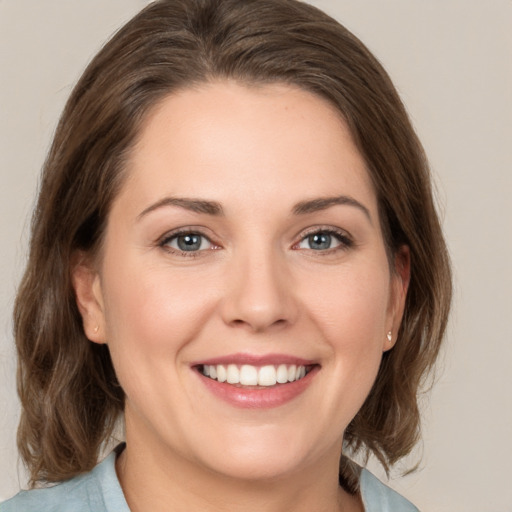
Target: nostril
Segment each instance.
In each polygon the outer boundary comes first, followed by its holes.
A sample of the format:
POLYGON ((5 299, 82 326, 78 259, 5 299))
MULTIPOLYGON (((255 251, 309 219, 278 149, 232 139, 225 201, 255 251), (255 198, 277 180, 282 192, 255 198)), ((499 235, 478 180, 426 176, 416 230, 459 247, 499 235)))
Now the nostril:
POLYGON ((266 330, 270 328, 283 327, 289 323, 286 319, 279 319, 272 321, 259 321, 255 319, 251 321, 240 319, 235 319, 230 322, 231 326, 236 327, 245 327, 256 332, 266 330))

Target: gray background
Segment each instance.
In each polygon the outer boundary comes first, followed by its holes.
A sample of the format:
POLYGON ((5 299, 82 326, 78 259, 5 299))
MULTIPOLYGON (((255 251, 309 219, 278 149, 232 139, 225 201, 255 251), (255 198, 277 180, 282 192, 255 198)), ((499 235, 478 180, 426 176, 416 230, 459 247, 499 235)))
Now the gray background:
MULTIPOLYGON (((388 69, 407 106, 432 163, 444 225, 454 265, 456 283, 454 309, 436 387, 424 407, 424 441, 417 454, 423 455, 420 471, 404 478, 393 478, 390 484, 415 502, 421 510, 438 512, 510 512, 512 508, 512 266, 512 0, 315 0, 315 4, 336 17, 363 40, 388 69)), ((15 451, 15 432, 18 415, 18 405, 15 390, 15 363, 10 318, 15 289, 24 265, 30 211, 34 201, 38 174, 60 111, 82 69, 110 34, 147 2, 142 0, 0 0, 0 223, 2 246, 0 261, 0 500, 15 493, 25 479, 15 451)))

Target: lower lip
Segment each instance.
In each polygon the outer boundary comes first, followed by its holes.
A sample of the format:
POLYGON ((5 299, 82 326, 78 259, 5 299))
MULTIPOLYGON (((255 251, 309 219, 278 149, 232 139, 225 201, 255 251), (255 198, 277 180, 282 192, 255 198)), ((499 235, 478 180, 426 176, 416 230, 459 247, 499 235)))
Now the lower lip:
POLYGON ((283 405, 293 400, 303 393, 309 386, 319 370, 319 366, 314 366, 306 376, 299 380, 284 384, 279 384, 271 387, 249 388, 239 387, 218 381, 205 376, 201 372, 196 372, 199 377, 209 391, 219 398, 233 406, 240 408, 255 409, 275 408, 283 405))

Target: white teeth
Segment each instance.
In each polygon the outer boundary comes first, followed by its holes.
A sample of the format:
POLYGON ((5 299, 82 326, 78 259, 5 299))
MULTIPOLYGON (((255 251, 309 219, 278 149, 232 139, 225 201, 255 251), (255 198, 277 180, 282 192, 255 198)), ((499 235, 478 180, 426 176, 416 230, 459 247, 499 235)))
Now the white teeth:
POLYGON ((225 382, 227 379, 227 373, 225 367, 221 365, 218 365, 216 368, 217 376, 217 380, 220 382, 225 382))
POLYGON ((286 383, 288 380, 288 373, 287 366, 283 364, 282 364, 278 366, 277 370, 276 379, 278 383, 286 383))
POLYGON ((264 366, 259 369, 258 376, 258 384, 261 386, 272 386, 276 384, 277 379, 276 374, 276 370, 274 366, 268 365, 269 366, 264 366))
POLYGON ((227 382, 230 384, 238 384, 240 381, 240 372, 237 366, 233 364, 229 364, 227 368, 227 382))
POLYGON ((239 384, 243 386, 260 386, 269 387, 277 384, 283 384, 303 378, 307 372, 305 366, 301 366, 281 364, 276 366, 270 365, 259 367, 251 365, 243 365, 239 367, 233 363, 228 365, 204 365, 202 371, 204 375, 220 382, 226 382, 230 384, 239 384))
POLYGON ((258 385, 258 372, 256 367, 248 365, 243 365, 240 370, 240 384, 249 386, 250 385, 258 385))

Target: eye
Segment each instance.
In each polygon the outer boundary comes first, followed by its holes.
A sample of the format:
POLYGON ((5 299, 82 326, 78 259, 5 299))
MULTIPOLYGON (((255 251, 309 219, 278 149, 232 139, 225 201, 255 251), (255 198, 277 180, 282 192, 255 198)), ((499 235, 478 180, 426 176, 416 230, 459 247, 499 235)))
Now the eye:
POLYGON ((308 234, 295 246, 299 249, 304 249, 316 251, 326 251, 339 248, 341 249, 350 247, 352 243, 348 236, 340 232, 333 230, 321 229, 308 234))
POLYGON ((184 252, 193 253, 214 248, 214 244, 204 235, 194 232, 180 232, 163 239, 160 245, 165 248, 178 252, 184 252))

